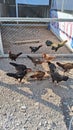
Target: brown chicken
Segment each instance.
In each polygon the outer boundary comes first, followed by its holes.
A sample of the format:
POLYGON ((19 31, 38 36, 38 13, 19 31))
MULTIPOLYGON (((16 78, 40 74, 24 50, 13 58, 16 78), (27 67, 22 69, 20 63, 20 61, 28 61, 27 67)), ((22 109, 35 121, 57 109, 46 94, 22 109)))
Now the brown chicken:
POLYGON ((24 76, 25 80, 25 81, 29 81, 27 80, 31 78, 32 79, 42 80, 44 78, 48 78, 50 76, 49 72, 45 72, 41 71, 37 70, 39 71, 32 71, 26 74, 25 78, 24 76))
POLYGON ((41 64, 45 61, 38 59, 40 58, 32 57, 27 55, 27 57, 31 60, 35 67, 37 64, 41 64))
POLYGON ((49 55, 45 53, 44 52, 42 56, 44 60, 49 61, 50 61, 56 58, 57 57, 52 56, 49 56, 49 55))
POLYGON ((68 70, 73 69, 73 63, 62 63, 56 62, 57 65, 61 67, 64 71, 65 72, 70 71, 68 70))
POLYGON ((33 72, 35 73, 29 77, 32 78, 36 78, 38 80, 42 80, 45 74, 45 72, 41 71, 35 71, 37 72, 33 72))
POLYGON ((12 60, 16 61, 16 59, 23 53, 21 52, 17 54, 14 54, 10 51, 8 52, 9 54, 9 58, 12 60))

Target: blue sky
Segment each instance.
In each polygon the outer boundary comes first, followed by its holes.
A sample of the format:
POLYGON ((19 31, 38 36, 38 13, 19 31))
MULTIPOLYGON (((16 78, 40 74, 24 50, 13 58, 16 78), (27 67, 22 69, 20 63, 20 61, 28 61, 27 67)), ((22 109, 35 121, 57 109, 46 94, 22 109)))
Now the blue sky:
POLYGON ((26 4, 39 5, 48 5, 49 4, 49 0, 16 0, 16 3, 26 4))

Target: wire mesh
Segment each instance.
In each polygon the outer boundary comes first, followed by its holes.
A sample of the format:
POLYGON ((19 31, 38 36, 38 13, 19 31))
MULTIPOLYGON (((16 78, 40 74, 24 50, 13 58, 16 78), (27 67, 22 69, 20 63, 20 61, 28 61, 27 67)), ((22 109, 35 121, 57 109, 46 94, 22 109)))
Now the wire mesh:
POLYGON ((39 50, 34 53, 37 54, 41 54, 43 53, 54 54, 58 53, 56 54, 69 54, 70 52, 65 46, 58 51, 56 52, 52 50, 51 51, 51 47, 47 47, 45 43, 48 39, 49 40, 55 43, 59 43, 60 41, 51 31, 50 29, 49 31, 48 24, 43 23, 39 24, 35 23, 27 23, 29 24, 23 23, 13 23, 5 22, 7 23, 2 23, 1 26, 1 31, 2 41, 3 45, 4 53, 7 54, 9 50, 10 50, 15 53, 21 51, 25 54, 31 54, 31 51, 30 46, 34 47, 37 46, 41 45, 42 43, 42 47, 39 50))

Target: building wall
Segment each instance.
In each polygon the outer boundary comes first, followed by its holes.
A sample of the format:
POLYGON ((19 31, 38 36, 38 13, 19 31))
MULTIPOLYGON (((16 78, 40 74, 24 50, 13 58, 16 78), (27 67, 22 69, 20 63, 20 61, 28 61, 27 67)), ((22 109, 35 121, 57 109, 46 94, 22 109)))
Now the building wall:
POLYGON ((19 17, 48 17, 49 12, 48 14, 49 11, 49 8, 46 6, 42 7, 44 6, 23 6, 19 5, 19 13, 18 11, 19 17))
POLYGON ((0 17, 6 17, 7 15, 7 6, 5 4, 1 4, 0 2, 0 17))
POLYGON ((62 10, 60 9, 64 8, 64 10, 73 10, 73 0, 68 1, 70 0, 63 0, 65 1, 61 0, 52 0, 52 9, 62 10))
MULTIPOLYGON (((30 5, 18 4, 18 11, 19 17, 46 17, 44 18, 49 17, 49 6, 35 6, 31 5, 30 7, 30 5)), ((4 5, 4 0, 0 0, 0 17, 16 17, 16 7, 15 0, 5 0, 5 4, 4 5)))

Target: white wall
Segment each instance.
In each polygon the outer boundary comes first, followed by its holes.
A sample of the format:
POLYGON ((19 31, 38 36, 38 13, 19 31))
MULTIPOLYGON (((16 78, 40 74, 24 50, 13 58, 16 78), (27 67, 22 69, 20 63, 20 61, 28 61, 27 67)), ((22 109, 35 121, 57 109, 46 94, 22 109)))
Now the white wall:
MULTIPOLYGON (((72 53, 73 51, 73 22, 51 22, 50 25, 50 27, 53 32, 56 36, 62 40, 68 40, 68 43, 67 41, 66 45, 71 51, 72 53)), ((57 11, 51 10, 50 16, 52 17, 50 18, 73 18, 73 16, 70 14, 65 13, 57 11)))
POLYGON ((58 9, 58 10, 62 9, 62 2, 64 2, 63 5, 64 10, 73 10, 73 0, 52 0, 52 9, 58 9))

